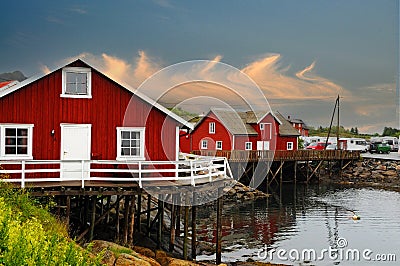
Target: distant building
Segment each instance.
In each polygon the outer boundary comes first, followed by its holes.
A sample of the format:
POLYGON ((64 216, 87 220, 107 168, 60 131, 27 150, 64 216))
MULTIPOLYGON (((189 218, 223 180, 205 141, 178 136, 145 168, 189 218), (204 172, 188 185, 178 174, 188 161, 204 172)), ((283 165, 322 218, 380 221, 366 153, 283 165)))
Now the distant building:
POLYGON ((298 130, 299 134, 303 137, 308 137, 309 135, 309 129, 308 127, 303 120, 299 119, 292 119, 289 115, 287 119, 292 125, 292 126, 298 130))
POLYGON ((185 134, 181 134, 180 145, 182 152, 189 152, 197 150, 297 150, 297 138, 300 135, 282 115, 278 113, 253 111, 243 112, 237 112, 232 110, 212 108, 196 125, 192 132, 185 134))

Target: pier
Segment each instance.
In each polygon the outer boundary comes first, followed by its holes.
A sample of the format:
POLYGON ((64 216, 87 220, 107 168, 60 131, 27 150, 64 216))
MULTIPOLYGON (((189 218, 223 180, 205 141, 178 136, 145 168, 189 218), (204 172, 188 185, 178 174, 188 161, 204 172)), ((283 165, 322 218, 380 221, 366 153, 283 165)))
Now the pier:
POLYGON ((315 179, 319 179, 320 171, 323 165, 326 172, 331 176, 333 172, 337 171, 339 176, 346 167, 352 162, 360 159, 361 151, 335 150, 291 150, 293 151, 279 150, 273 151, 261 150, 253 151, 233 150, 229 151, 225 150, 198 150, 193 152, 195 155, 224 157, 228 159, 233 174, 236 179, 246 182, 252 180, 256 167, 261 165, 265 172, 260 171, 256 174, 261 174, 268 186, 275 182, 279 183, 286 182, 303 182, 308 183, 315 179))

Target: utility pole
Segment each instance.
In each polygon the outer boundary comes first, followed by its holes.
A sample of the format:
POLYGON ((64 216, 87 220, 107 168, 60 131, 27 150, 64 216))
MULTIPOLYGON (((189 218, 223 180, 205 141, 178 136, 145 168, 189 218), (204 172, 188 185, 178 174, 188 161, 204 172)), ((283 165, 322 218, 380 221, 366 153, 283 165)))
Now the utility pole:
POLYGON ((339 110, 340 105, 339 101, 340 97, 339 94, 336 101, 337 103, 337 146, 338 150, 340 150, 339 139, 340 126, 340 122, 339 117, 340 119, 339 110))

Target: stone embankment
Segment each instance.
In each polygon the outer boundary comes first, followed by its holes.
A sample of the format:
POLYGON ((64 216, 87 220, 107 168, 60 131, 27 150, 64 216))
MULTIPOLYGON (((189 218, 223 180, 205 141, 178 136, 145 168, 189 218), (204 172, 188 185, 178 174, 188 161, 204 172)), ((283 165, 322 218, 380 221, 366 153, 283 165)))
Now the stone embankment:
POLYGON ((343 184, 356 185, 365 185, 377 187, 386 187, 400 190, 400 161, 394 161, 378 159, 364 159, 349 166, 343 171, 342 176, 335 180, 339 183, 343 184))

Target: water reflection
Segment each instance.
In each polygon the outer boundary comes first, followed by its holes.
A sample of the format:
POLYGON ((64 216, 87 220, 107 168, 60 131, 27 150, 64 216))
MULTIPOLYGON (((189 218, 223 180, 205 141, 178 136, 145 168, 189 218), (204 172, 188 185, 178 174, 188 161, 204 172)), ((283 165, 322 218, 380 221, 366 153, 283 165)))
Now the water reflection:
MULTIPOLYGON (((228 203, 224 205, 222 222, 223 226, 223 257, 225 261, 241 261, 251 258, 258 261, 257 253, 265 244, 270 249, 314 249, 320 251, 329 247, 337 248, 338 241, 345 239, 347 244, 346 248, 359 249, 370 249, 375 253, 395 253, 400 261, 398 250, 400 243, 400 193, 380 190, 361 188, 344 188, 329 186, 295 186, 291 185, 282 187, 281 196, 274 197, 264 200, 248 203, 228 203), (360 216, 362 220, 356 221, 352 219, 353 212, 360 216)), ((215 243, 216 239, 215 227, 216 223, 215 211, 211 208, 203 208, 199 211, 198 232, 198 240, 215 243)), ((332 261, 329 257, 321 261, 314 261, 312 265, 332 265, 340 262, 340 265, 364 265, 366 261, 332 261)), ((304 261, 283 261, 276 258, 267 261, 304 265, 304 261)), ((209 259, 213 256, 200 256, 200 259, 209 259)))

